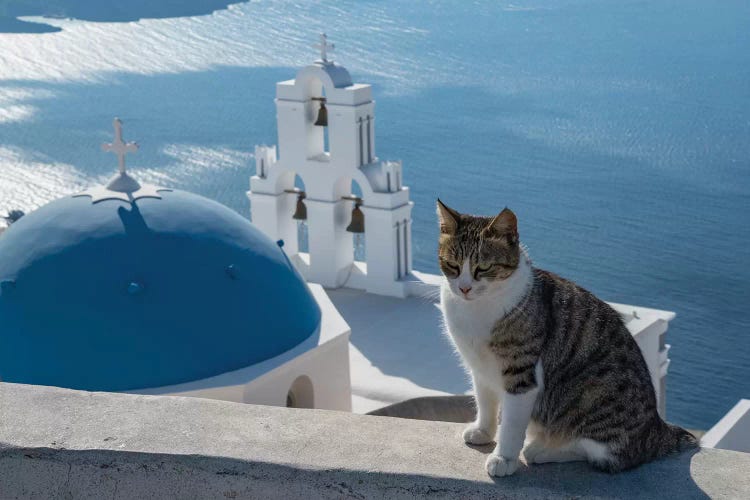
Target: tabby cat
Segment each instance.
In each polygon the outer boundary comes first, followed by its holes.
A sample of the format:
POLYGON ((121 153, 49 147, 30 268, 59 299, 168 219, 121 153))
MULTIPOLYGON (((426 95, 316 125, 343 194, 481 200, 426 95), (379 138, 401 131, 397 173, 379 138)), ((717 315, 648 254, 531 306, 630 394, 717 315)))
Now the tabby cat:
POLYGON ((463 433, 464 442, 477 445, 498 441, 485 466, 491 476, 508 476, 517 470, 527 431, 531 441, 523 451, 527 464, 586 460, 599 469, 615 473, 681 449, 697 445, 695 438, 683 429, 664 422, 657 413, 656 398, 645 360, 618 313, 588 291, 552 273, 533 267, 518 237, 516 215, 507 208, 494 218, 460 214, 437 200, 440 226, 439 265, 447 279, 441 290, 441 304, 447 330, 471 375, 477 403, 477 418, 463 433), (499 407, 503 407, 500 429, 497 433, 499 407))

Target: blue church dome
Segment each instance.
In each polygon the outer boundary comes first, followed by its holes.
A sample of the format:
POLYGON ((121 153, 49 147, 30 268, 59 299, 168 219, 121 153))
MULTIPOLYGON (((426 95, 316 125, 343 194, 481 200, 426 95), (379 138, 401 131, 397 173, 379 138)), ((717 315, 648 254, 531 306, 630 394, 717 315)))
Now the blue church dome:
POLYGON ((142 389, 194 381, 252 365, 285 352, 319 332, 321 312, 313 296, 280 247, 240 215, 218 203, 188 192, 160 192, 161 199, 144 198, 131 202, 111 199, 94 203, 90 197, 67 197, 53 202, 20 219, 0 236, 0 377, 1 381, 60 386, 77 389, 116 391, 142 389))

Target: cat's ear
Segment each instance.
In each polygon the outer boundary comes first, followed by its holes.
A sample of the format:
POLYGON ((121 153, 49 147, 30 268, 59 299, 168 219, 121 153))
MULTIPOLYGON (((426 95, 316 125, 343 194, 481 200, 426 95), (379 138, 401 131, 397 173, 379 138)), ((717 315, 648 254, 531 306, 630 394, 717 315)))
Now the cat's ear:
POLYGON ((497 237, 506 237, 511 245, 518 242, 517 219, 514 213, 506 207, 495 217, 485 229, 484 231, 486 235, 493 235, 497 237))
POLYGON ((460 214, 454 210, 448 207, 439 199, 437 201, 437 212, 441 233, 446 234, 455 234, 458 227, 458 223, 460 219, 460 214))

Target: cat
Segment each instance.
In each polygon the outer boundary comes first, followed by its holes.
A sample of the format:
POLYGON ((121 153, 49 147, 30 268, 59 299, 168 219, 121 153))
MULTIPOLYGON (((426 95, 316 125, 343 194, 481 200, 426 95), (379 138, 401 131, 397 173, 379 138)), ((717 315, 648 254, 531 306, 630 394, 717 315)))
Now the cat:
POLYGON ((493 218, 461 214, 438 201, 439 236, 438 263, 446 279, 441 289, 441 304, 446 330, 471 375, 477 406, 476 420, 463 431, 465 443, 480 445, 498 442, 485 464, 490 476, 507 476, 519 468, 519 457, 528 431, 531 441, 523 451, 527 464, 586 460, 598 469, 615 473, 670 453, 698 445, 695 437, 684 429, 664 422, 658 414, 654 389, 643 355, 617 312, 590 292, 550 272, 533 267, 524 246, 519 242, 516 215, 506 208, 493 218), (497 432, 500 406, 503 416, 497 432))

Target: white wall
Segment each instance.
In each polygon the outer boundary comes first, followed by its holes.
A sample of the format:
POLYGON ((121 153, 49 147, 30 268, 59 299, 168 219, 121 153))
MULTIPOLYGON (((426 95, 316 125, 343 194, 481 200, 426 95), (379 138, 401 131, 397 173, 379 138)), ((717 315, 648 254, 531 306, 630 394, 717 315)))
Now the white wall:
POLYGON ((704 435, 701 441, 701 446, 709 448, 717 448, 742 452, 750 453, 750 400, 746 399, 742 399, 713 427, 704 435))
MULTIPOLYGON (((286 406, 288 393, 299 377, 308 377, 312 383, 312 399, 314 408, 344 411, 351 411, 351 386, 349 364, 349 336, 342 336, 324 346, 314 349, 255 379, 244 386, 243 402, 276 406, 286 406)), ((308 391, 303 384, 297 384, 295 397, 298 407, 310 407, 303 402, 308 391)))

